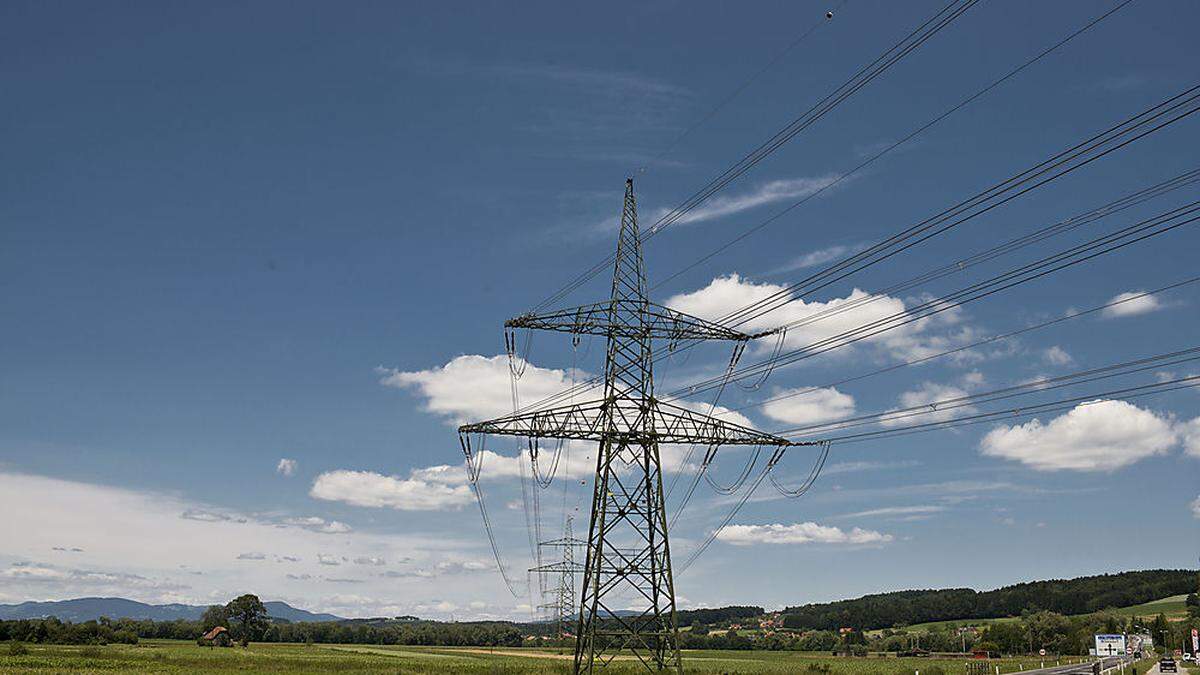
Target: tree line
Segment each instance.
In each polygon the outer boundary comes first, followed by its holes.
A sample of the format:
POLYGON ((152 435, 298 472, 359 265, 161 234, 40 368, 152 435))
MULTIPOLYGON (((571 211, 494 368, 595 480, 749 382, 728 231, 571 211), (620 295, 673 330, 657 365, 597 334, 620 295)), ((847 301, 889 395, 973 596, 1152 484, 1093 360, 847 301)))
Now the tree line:
POLYGON ((1110 607, 1126 607, 1173 595, 1195 591, 1197 575, 1196 570, 1148 570, 1062 580, 1029 582, 983 592, 970 589, 915 590, 869 595, 856 599, 786 608, 786 627, 807 630, 835 630, 845 627, 870 630, 937 621, 1019 616, 1022 612, 1043 610, 1066 615, 1086 614, 1110 607))

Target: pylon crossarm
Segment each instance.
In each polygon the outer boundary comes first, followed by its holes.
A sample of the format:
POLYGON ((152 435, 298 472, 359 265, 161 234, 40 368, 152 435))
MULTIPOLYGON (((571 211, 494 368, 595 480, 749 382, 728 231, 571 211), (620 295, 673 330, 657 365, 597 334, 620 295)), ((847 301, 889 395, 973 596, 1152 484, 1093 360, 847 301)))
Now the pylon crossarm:
POLYGON ((505 327, 515 329, 526 328, 578 334, 636 338, 646 337, 676 341, 691 340, 726 340, 743 341, 751 339, 751 335, 647 301, 641 303, 606 301, 540 314, 527 314, 505 321, 505 327), (637 311, 645 323, 632 323, 620 316, 614 319, 616 313, 624 314, 629 311, 637 311), (614 313, 614 302, 619 311, 614 313))
POLYGON ((758 445, 780 447, 805 444, 792 441, 674 405, 653 400, 646 402, 633 399, 620 399, 610 402, 592 401, 508 416, 458 427, 461 435, 481 434, 597 441, 607 438, 616 442, 641 443, 652 440, 659 443, 722 445, 758 445))

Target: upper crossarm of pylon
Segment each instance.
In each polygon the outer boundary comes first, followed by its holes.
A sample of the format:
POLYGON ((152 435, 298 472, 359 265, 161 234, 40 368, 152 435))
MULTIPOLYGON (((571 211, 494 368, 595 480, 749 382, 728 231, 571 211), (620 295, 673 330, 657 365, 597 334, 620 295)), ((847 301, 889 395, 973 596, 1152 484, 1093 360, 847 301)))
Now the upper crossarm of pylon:
POLYGON ((716 323, 692 316, 671 308, 647 301, 616 300, 589 304, 538 314, 521 315, 505 322, 506 328, 521 328, 547 330, 579 334, 638 337, 648 333, 651 338, 674 340, 723 340, 746 341, 753 336, 716 323))

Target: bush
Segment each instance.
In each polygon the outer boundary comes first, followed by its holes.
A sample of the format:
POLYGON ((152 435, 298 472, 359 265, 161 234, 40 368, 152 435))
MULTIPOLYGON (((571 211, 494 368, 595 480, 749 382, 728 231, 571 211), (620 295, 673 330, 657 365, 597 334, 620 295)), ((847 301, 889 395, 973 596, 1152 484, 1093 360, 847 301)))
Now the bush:
POLYGON ((23 643, 13 639, 9 644, 8 649, 8 656, 22 656, 28 654, 28 649, 23 643))

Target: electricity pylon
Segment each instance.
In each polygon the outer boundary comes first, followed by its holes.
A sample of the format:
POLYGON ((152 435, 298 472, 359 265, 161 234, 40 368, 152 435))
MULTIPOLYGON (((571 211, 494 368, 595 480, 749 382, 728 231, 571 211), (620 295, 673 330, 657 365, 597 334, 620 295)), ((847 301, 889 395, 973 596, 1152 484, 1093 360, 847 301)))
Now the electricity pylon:
POLYGON ((557 548, 562 550, 557 561, 532 568, 530 571, 541 574, 556 575, 559 579, 553 589, 550 602, 539 605, 539 609, 552 611, 556 625, 556 635, 560 640, 569 635, 569 626, 574 618, 575 606, 575 576, 584 572, 583 567, 574 560, 574 548, 586 546, 587 542, 573 536, 573 517, 567 516, 564 528, 564 534, 561 538, 538 543, 539 547, 557 548))
POLYGON ((467 458, 471 463, 470 434, 485 434, 595 441, 598 447, 586 557, 577 623, 574 672, 589 673, 611 662, 621 652, 628 649, 648 670, 682 670, 659 446, 665 444, 791 446, 790 441, 655 399, 652 369, 653 340, 749 340, 753 336, 649 302, 632 179, 628 179, 609 300, 544 314, 526 314, 505 322, 506 329, 537 329, 606 337, 603 398, 506 416, 458 428, 467 458))

